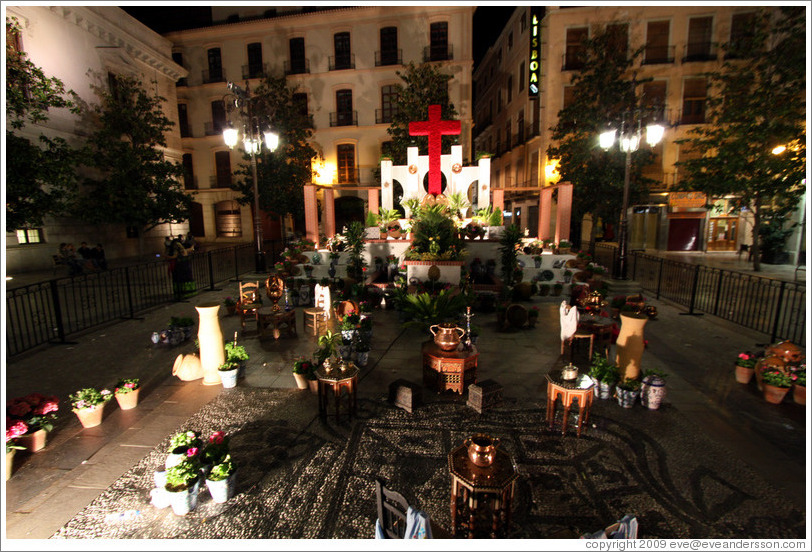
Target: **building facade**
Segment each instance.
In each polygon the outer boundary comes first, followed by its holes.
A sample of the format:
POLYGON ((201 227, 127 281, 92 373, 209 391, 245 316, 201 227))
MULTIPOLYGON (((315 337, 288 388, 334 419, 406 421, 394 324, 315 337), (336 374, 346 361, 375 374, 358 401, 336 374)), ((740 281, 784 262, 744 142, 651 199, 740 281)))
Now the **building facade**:
MULTIPOLYGON (((124 75, 137 77, 166 100, 163 107, 165 115, 173 120, 177 119, 176 81, 186 76, 186 71, 171 59, 171 43, 116 7, 44 6, 7 6, 5 16, 16 18, 21 28, 16 41, 30 61, 42 69, 45 75, 58 78, 84 102, 91 104, 99 102, 90 85, 107 83, 109 75, 124 75)), ((57 254, 60 242, 103 244, 108 258, 131 257, 139 254, 139 237, 120 225, 90 226, 70 218, 46 218, 43 227, 23 230, 6 234, 6 274, 53 267, 52 255, 57 254)), ((48 112, 49 120, 43 124, 27 125, 18 133, 36 143, 39 135, 64 138, 72 146, 80 146, 91 131, 80 117, 64 109, 55 109, 48 112)), ((161 225, 142 238, 148 251, 162 252, 164 235, 186 231, 187 225, 161 225)), ((180 162, 182 154, 180 134, 176 128, 168 133, 165 154, 168 159, 180 162)))
MULTIPOLYGON (((323 10, 286 7, 271 8, 218 6, 212 8, 213 26, 169 33, 164 36, 173 43, 173 58, 188 69, 189 76, 177 84, 177 101, 187 188, 196 198, 190 226, 200 242, 209 243, 252 240, 252 207, 237 204, 237 193, 229 187, 237 167, 244 162, 240 147, 230 150, 223 141, 222 128, 229 123, 225 102, 228 81, 254 88, 265 74, 284 75, 312 116, 315 128, 312 144, 323 156, 323 162, 314 165, 313 182, 322 190, 332 188, 335 195, 335 216, 338 230, 344 222, 363 216, 367 194, 365 188, 381 186, 375 174, 395 107, 394 85, 403 82, 397 74, 411 61, 439 63, 443 72, 450 74, 449 97, 461 116, 464 157, 470 158, 472 115, 472 6, 399 6, 336 8, 323 10)), ((272 226, 272 218, 263 214, 264 236, 279 236, 279 229, 272 226)))
MULTIPOLYGON (((692 128, 705 123, 705 104, 709 90, 703 73, 717 69, 722 56, 719 45, 748 34, 757 6, 650 6, 518 7, 493 47, 488 52, 475 73, 475 150, 492 152, 492 187, 505 189, 505 213, 532 235, 537 235, 538 191, 557 182, 555 163, 546 157, 552 129, 557 123, 559 111, 565 107, 572 93, 571 77, 581 66, 581 41, 604 25, 617 25, 626 30, 629 53, 642 46, 643 52, 636 67, 640 78, 652 78, 639 92, 663 105, 667 126, 663 140, 654 148, 655 160, 643 173, 656 182, 647 201, 629 208, 630 247, 634 249, 733 251, 752 242, 752 215, 747 211, 735 210, 730 197, 708 198, 672 191, 681 178, 675 162, 686 158, 685 147, 675 143, 692 128), (538 98, 530 90, 533 32, 541 36, 538 98), (541 24, 537 32, 533 18, 541 24)), ((588 241, 592 223, 587 217, 582 227, 582 241, 588 241)), ((798 234, 788 244, 788 251, 798 250, 798 234)), ((574 194, 585 192, 576 188, 574 194)))

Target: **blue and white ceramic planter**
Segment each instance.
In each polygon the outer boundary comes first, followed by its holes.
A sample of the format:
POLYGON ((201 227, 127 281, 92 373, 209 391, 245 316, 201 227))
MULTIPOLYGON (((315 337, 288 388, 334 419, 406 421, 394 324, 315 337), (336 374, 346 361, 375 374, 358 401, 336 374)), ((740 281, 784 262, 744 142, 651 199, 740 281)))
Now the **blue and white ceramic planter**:
POLYGON ((224 480, 215 481, 206 479, 206 485, 213 501, 217 503, 224 503, 234 496, 234 492, 236 485, 236 471, 224 480))

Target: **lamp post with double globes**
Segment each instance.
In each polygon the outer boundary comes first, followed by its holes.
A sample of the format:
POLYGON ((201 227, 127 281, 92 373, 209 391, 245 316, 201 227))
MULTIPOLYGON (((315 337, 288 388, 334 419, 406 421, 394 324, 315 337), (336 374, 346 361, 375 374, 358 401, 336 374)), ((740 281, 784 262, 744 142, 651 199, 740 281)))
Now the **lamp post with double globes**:
MULTIPOLYGON (((621 124, 620 135, 617 141, 620 151, 625 153, 625 162, 624 183, 619 230, 619 250, 618 261, 615 267, 613 278, 621 280, 627 280, 628 226, 628 219, 627 215, 629 199, 631 161, 632 153, 638 150, 642 134, 642 122, 645 112, 641 110, 624 112, 621 124)), ((646 142, 652 147, 656 146, 662 139, 664 132, 664 126, 658 123, 651 123, 646 126, 646 142)), ((607 151, 614 145, 618 133, 616 129, 610 129, 600 134, 600 146, 607 151)))
MULTIPOLYGON (((253 101, 255 97, 250 97, 250 90, 247 84, 245 90, 231 81, 227 85, 230 92, 226 97, 233 97, 233 107, 237 109, 243 122, 243 149, 250 155, 253 183, 254 209, 254 229, 256 244, 255 260, 257 273, 262 273, 266 272, 266 265, 263 247, 264 243, 260 207, 256 156, 261 153, 263 140, 267 149, 272 153, 277 148, 279 141, 279 136, 268 128, 263 128, 258 118, 253 113, 253 101)), ((223 130, 224 143, 232 150, 239 141, 239 131, 229 122, 228 127, 223 130)))

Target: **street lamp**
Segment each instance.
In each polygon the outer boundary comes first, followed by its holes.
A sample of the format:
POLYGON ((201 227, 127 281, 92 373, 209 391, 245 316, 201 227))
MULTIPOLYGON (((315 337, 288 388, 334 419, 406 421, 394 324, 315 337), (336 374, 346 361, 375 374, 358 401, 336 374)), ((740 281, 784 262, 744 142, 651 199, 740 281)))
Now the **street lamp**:
MULTIPOLYGON (((263 236, 258 186, 257 165, 256 156, 261 153, 263 140, 259 138, 263 137, 266 148, 271 152, 275 151, 279 142, 279 138, 277 134, 266 128, 261 128, 259 118, 253 115, 252 99, 247 82, 245 90, 233 82, 229 82, 227 86, 231 93, 225 96, 233 96, 233 106, 238 110, 243 121, 243 149, 250 155, 252 171, 254 203, 254 230, 256 242, 255 264, 257 273, 263 273, 267 270, 263 248, 263 236)), ((226 145, 232 150, 239 141, 239 131, 229 122, 227 127, 223 131, 223 138, 226 145)))
MULTIPOLYGON (((642 117, 646 114, 639 110, 631 112, 624 112, 621 124, 620 135, 618 141, 619 149, 626 154, 622 206, 619 231, 619 252, 618 261, 613 275, 614 279, 627 280, 628 222, 627 215, 629 196, 631 160, 632 153, 639 149, 642 133, 642 117)), ((658 123, 651 123, 646 126, 646 141, 652 148, 661 141, 664 134, 664 127, 658 123)), ((600 146, 607 151, 612 147, 616 140, 617 130, 610 129, 600 134, 599 139, 600 146)))

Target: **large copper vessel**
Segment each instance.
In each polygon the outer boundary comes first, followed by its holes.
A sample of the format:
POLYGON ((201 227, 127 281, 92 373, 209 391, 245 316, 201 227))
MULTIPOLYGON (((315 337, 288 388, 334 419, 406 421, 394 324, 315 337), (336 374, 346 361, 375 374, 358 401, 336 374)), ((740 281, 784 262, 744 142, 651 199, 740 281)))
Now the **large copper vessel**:
POLYGON ((430 330, 434 336, 434 341, 437 346, 444 351, 454 351, 460 343, 461 338, 465 331, 452 323, 444 323, 442 324, 434 325, 430 327, 430 330))
POLYGON ((487 467, 491 465, 496 455, 496 448, 500 442, 500 438, 494 438, 486 434, 479 433, 467 438, 464 443, 467 447, 470 460, 476 465, 480 467, 487 467))

